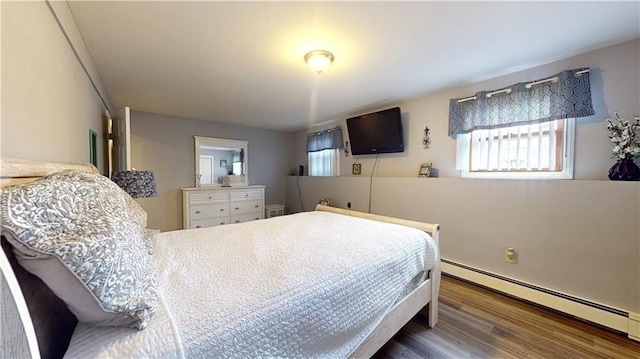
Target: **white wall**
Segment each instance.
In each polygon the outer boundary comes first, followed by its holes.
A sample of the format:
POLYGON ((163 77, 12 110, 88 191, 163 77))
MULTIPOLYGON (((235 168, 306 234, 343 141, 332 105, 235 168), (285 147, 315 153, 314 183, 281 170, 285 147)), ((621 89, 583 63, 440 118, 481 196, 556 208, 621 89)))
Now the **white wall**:
MULTIPOLYGON (((605 120, 616 111, 628 118, 640 113, 640 40, 634 40, 477 84, 445 90, 399 104, 403 112, 407 152, 400 154, 380 155, 379 170, 369 179, 376 156, 356 156, 363 165, 363 176, 350 175, 354 157, 341 157, 341 177, 333 178, 290 177, 287 181, 287 210, 292 213, 301 209, 297 183, 301 184, 302 200, 307 211, 321 198, 330 197, 336 206, 345 207, 348 200, 354 209, 368 211, 370 179, 372 183, 371 212, 438 223, 442 225, 441 245, 443 258, 625 310, 640 312, 640 182, 610 182, 606 173, 613 163, 605 120), (590 66, 595 115, 577 120, 575 170, 576 181, 529 181, 460 179, 455 167, 455 141, 447 136, 449 99, 469 96, 480 90, 498 89, 511 84, 545 77, 563 70, 590 66), (432 162, 439 178, 416 179, 421 162, 432 162), (517 265, 505 264, 503 257, 505 247, 514 247, 521 254, 517 265), (430 128, 432 141, 431 150, 422 149, 422 132, 426 126, 430 128)), ((307 130, 294 134, 294 164, 306 164, 306 154, 304 148, 307 130)), ((340 119, 323 127, 346 126, 344 120, 340 119)))
MULTIPOLYGON (((535 181, 462 179, 456 178, 374 177, 372 183, 372 213, 428 222, 438 222, 441 226, 441 250, 443 258, 611 306, 637 312, 640 306, 640 231, 637 225, 640 217, 640 187, 637 183, 604 181, 535 181), (518 265, 504 263, 504 250, 512 246, 519 252, 518 265)), ((298 195, 298 182, 305 210, 312 210, 320 198, 331 197, 332 205, 345 208, 348 201, 355 210, 368 212, 369 178, 343 177, 323 178, 303 176, 287 178, 287 211, 298 211, 301 205, 298 195)))
MULTIPOLYGON (((103 167, 102 119, 105 105, 99 96, 102 86, 76 26, 65 3, 51 3, 83 63, 81 64, 57 23, 52 12, 45 2, 10 2, 2 1, 1 45, 2 49, 1 59, 2 65, 1 156, 38 160, 75 163, 89 163, 89 128, 98 134, 99 168, 103 167), (82 64, 93 77, 93 85, 82 64)), ((111 106, 105 96, 106 107, 111 106)))
POLYGON ((137 169, 154 171, 159 196, 154 198, 140 199, 139 202, 148 213, 149 226, 163 230, 182 229, 182 196, 180 188, 195 186, 195 167, 194 136, 202 136, 224 138, 248 141, 248 179, 251 184, 265 185, 265 204, 285 204, 285 177, 289 174, 292 152, 292 134, 284 132, 228 125, 206 121, 171 117, 135 111, 131 113, 132 166, 137 169))

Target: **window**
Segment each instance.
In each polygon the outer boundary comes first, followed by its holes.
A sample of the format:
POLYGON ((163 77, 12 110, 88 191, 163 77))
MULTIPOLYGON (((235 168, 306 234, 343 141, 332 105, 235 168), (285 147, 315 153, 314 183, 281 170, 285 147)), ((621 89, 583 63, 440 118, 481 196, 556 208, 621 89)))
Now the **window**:
POLYGON ((462 172, 462 177, 471 178, 504 178, 541 179, 573 179, 573 153, 574 119, 565 119, 536 124, 515 126, 488 130, 476 130, 467 135, 458 135, 458 167, 462 172))
POLYGON ((327 149, 308 153, 309 175, 312 176, 339 176, 339 149, 327 149))
POLYGON ((339 149, 344 149, 342 131, 339 126, 334 128, 318 132, 308 134, 307 139, 308 167, 308 172, 309 176, 339 176, 339 149))
POLYGON ((518 83, 502 89, 477 92, 474 96, 450 100, 449 123, 449 135, 457 140, 457 169, 461 170, 462 177, 540 179, 573 179, 573 151, 575 118, 591 116, 595 114, 591 100, 589 69, 579 68, 560 72, 550 77, 528 82, 518 83))

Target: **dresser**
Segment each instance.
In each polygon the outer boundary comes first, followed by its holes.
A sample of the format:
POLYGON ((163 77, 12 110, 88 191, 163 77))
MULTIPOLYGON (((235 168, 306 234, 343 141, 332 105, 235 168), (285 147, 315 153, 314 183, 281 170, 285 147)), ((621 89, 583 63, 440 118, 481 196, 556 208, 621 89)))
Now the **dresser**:
POLYGON ((229 187, 225 188, 219 187, 187 188, 182 188, 183 200, 183 228, 187 229, 192 228, 201 228, 227 224, 245 222, 264 218, 264 186, 247 186, 245 187, 229 187))

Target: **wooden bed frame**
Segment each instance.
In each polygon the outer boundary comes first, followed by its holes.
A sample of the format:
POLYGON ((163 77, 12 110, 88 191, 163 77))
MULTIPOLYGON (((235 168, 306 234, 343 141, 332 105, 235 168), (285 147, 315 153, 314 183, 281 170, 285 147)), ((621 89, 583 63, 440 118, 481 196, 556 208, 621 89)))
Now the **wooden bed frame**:
MULTIPOLYGON (((0 306, 1 312, 0 339, 0 358, 55 358, 62 357, 67 348, 77 321, 62 302, 36 277, 27 272, 17 264, 9 245, 3 238, 0 254, 0 306)), ((354 358, 369 358, 380 348, 417 313, 424 307, 428 305, 428 325, 433 328, 438 320, 438 297, 441 274, 439 252, 434 267, 429 273, 429 278, 404 298, 393 306, 380 323, 350 356, 354 358)), ((31 161, 6 158, 0 158, 0 186, 6 186, 29 182, 52 173, 71 168, 89 172, 98 172, 95 166, 31 161)), ((430 234, 439 246, 439 225, 401 219, 318 205, 316 210, 404 225, 420 229, 430 234)))

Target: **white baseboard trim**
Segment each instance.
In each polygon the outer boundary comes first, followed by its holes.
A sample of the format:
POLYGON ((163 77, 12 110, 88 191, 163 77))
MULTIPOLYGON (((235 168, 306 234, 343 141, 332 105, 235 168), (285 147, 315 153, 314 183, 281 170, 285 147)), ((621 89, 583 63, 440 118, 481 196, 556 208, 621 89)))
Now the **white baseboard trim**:
POLYGON ((629 312, 583 299, 545 288, 533 285, 520 281, 451 261, 446 259, 442 259, 441 268, 443 273, 469 281, 504 293, 519 298, 604 326, 620 332, 627 333, 629 338, 640 341, 640 313, 629 312))
POLYGON ((633 339, 637 341, 640 341, 640 313, 636 313, 630 312, 629 315, 629 329, 628 334, 629 338, 633 339))

